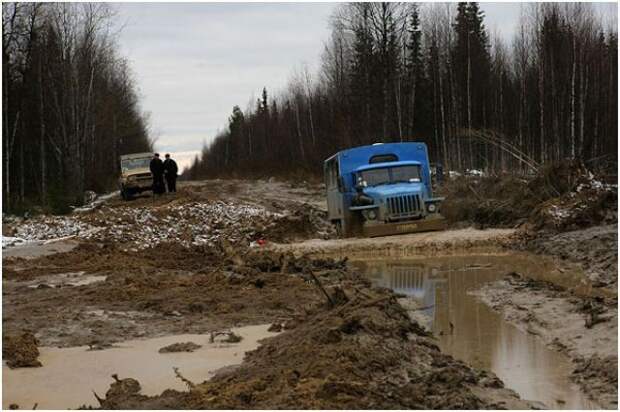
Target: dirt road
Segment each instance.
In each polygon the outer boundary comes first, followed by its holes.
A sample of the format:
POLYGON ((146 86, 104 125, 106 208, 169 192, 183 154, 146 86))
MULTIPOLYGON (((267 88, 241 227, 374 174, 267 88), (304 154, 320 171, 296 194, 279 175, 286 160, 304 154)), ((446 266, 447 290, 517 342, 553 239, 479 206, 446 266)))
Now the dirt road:
MULTIPOLYGON (((26 220, 5 216, 2 234, 22 239, 27 243, 3 251, 3 340, 32 331, 40 347, 70 347, 111 348, 125 341, 181 334, 202 334, 248 325, 272 324, 285 332, 266 341, 258 350, 251 352, 241 366, 187 392, 168 392, 154 398, 141 395, 131 381, 117 381, 101 402, 106 407, 274 408, 288 407, 353 408, 471 408, 526 407, 534 405, 521 400, 489 371, 479 371, 440 352, 429 333, 411 319, 390 290, 377 288, 346 263, 346 259, 390 258, 460 254, 500 253, 535 243, 514 229, 464 229, 381 238, 337 240, 327 220, 322 188, 308 183, 293 184, 281 182, 220 180, 182 183, 178 195, 155 198, 145 196, 126 203, 115 195, 66 216, 37 216, 26 220), (55 251, 49 241, 60 238, 55 251), (309 359, 300 365, 295 359, 309 359)), ((574 381, 584 383, 586 374, 600 380, 603 370, 591 367, 597 355, 617 364, 616 341, 610 336, 594 341, 605 346, 605 351, 579 352, 568 347, 575 330, 554 330, 553 340, 540 331, 541 341, 563 351, 577 362, 574 381), (570 348, 561 350, 557 342, 570 348)), ((597 278, 578 271, 590 290, 576 298, 569 288, 562 297, 576 306, 614 282, 608 272, 614 261, 611 257, 609 266, 598 266, 597 278)), ((578 331, 584 336, 598 336, 597 330, 618 322, 613 297, 607 297, 593 327, 578 331)), ((510 305, 496 282, 482 289, 481 298, 500 313, 510 305)), ((519 288, 523 302, 545 307, 555 300, 527 285, 519 288)), ((605 407, 613 406, 615 394, 610 385, 613 375, 589 394, 605 407)), ((544 265, 557 265, 557 277, 582 263, 550 257, 544 265)), ((505 315, 510 322, 526 324, 522 317, 505 315)), ((559 305, 558 317, 575 307, 559 305)), ((511 295, 510 303, 518 302, 516 295, 511 295)))

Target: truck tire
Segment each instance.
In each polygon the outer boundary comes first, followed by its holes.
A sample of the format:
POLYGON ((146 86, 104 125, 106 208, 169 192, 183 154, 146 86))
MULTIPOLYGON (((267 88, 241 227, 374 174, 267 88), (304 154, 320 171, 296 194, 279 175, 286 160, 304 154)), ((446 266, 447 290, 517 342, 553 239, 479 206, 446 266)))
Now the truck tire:
POLYGON ((345 226, 344 237, 359 237, 363 236, 363 222, 362 218, 361 213, 357 212, 351 214, 350 218, 345 222, 345 226))
POLYGON ((341 219, 333 221, 336 231, 338 238, 347 238, 361 236, 363 235, 363 224, 359 215, 354 214, 351 218, 347 219, 341 219))
POLYGON ((342 238, 344 237, 343 234, 342 220, 337 220, 332 222, 335 228, 337 238, 341 239, 342 238))
POLYGON ((131 199, 131 195, 129 191, 123 186, 121 186, 120 193, 123 200, 127 201, 131 199))

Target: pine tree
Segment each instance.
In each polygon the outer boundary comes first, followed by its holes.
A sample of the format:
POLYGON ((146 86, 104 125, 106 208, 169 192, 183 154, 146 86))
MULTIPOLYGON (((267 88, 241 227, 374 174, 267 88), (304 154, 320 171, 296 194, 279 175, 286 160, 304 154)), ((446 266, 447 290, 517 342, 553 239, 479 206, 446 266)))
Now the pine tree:
POLYGON ((372 35, 370 31, 369 3, 363 3, 359 5, 362 9, 361 18, 354 28, 353 56, 351 64, 351 91, 353 114, 355 120, 361 127, 357 132, 358 139, 357 144, 370 143, 372 134, 371 121, 371 97, 373 94, 374 86, 376 79, 374 75, 376 67, 375 59, 376 59, 372 35))
POLYGON ((414 132, 414 128, 417 124, 417 120, 416 115, 419 110, 418 103, 420 91, 419 84, 422 79, 423 81, 424 73, 422 59, 422 33, 420 28, 419 11, 418 4, 413 4, 411 11, 411 15, 408 21, 408 28, 407 30, 409 37, 406 48, 407 53, 406 58, 406 75, 408 83, 409 96, 408 103, 409 108, 407 133, 410 137, 414 132))

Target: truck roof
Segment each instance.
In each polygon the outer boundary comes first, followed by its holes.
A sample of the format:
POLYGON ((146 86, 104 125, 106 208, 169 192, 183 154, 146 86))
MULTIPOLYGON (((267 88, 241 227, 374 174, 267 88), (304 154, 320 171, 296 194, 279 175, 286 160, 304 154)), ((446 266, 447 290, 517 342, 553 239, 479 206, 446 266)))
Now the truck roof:
POLYGON ((142 153, 138 153, 121 155, 120 158, 122 160, 132 159, 143 158, 149 158, 153 156, 153 153, 149 152, 144 152, 142 153))
POLYGON ((352 172, 359 167, 371 164, 376 164, 380 162, 371 163, 371 159, 378 156, 387 156, 392 155, 396 157, 395 161, 418 161, 424 169, 428 167, 428 157, 426 144, 422 142, 402 142, 397 143, 389 143, 361 146, 340 151, 324 161, 328 162, 336 158, 339 160, 340 173, 343 175, 352 172))
POLYGON ((361 166, 355 169, 355 172, 359 172, 367 170, 382 168, 388 167, 411 166, 420 166, 422 163, 418 161, 397 161, 393 162, 389 162, 375 163, 361 166))

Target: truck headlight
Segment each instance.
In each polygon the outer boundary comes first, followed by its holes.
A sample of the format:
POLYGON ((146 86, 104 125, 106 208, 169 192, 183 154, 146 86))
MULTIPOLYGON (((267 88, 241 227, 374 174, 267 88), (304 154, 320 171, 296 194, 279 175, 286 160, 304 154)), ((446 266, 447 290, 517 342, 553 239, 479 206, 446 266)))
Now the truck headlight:
POLYGON ((375 210, 373 209, 369 210, 362 211, 364 216, 367 220, 374 220, 377 218, 377 214, 375 210))
POLYGON ((437 211, 437 207, 435 203, 429 203, 427 206, 427 208, 428 212, 433 213, 437 211))

